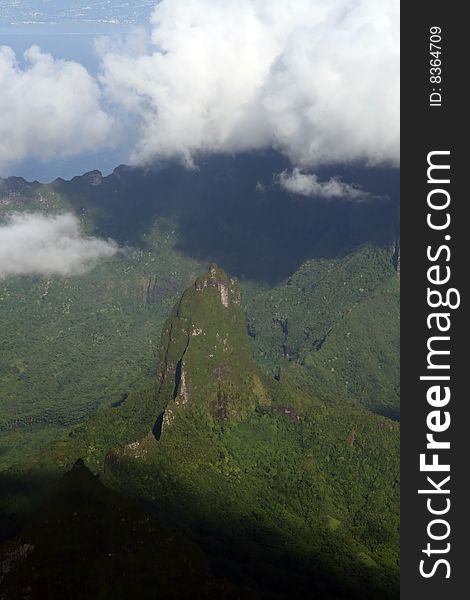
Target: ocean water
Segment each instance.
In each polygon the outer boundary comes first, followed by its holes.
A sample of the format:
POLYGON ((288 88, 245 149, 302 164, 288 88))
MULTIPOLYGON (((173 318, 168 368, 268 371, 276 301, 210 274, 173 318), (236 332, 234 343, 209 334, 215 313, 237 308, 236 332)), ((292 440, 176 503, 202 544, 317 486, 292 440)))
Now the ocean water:
POLYGON ((10 46, 15 52, 21 65, 23 53, 33 45, 38 45, 43 51, 51 53, 54 57, 69 60, 74 60, 84 65, 91 73, 96 74, 99 64, 94 49, 95 40, 102 36, 122 36, 130 31, 131 26, 100 23, 62 23, 57 25, 45 24, 11 25, 0 25, 0 45, 10 46))

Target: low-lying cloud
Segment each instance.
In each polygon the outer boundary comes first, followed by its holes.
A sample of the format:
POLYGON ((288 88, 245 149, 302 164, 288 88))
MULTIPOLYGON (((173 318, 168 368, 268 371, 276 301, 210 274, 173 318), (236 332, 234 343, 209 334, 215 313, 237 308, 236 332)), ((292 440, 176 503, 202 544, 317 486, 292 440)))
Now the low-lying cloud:
POLYGON ((365 200, 373 197, 370 193, 365 191, 359 185, 346 183, 337 177, 333 177, 325 181, 320 181, 318 176, 314 174, 303 173, 299 168, 295 168, 291 171, 285 170, 274 178, 276 183, 291 193, 311 197, 326 199, 341 199, 357 201, 365 200))
POLYGON ((0 278, 10 275, 60 275, 65 276, 82 274, 94 267, 100 259, 113 256, 118 250, 117 244, 113 241, 84 236, 80 229, 80 222, 73 214, 47 215, 39 213, 12 213, 4 224, 0 225, 0 278))

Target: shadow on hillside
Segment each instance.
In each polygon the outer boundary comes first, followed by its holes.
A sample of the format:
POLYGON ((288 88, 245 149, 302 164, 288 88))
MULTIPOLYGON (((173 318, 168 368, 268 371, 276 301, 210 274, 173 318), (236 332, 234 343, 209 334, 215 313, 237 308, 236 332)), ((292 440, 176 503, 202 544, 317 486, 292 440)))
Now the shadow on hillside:
POLYGON ((388 418, 394 421, 400 421, 400 410, 399 408, 389 407, 386 406, 382 407, 379 406, 374 408, 374 412, 378 414, 388 418))
POLYGON ((53 484, 57 479, 57 474, 47 472, 27 473, 7 471, 5 472, 0 472, 0 543, 6 539, 18 533, 21 529, 24 520, 49 492, 53 484))
POLYGON ((287 193, 273 179, 274 175, 289 167, 286 160, 275 152, 206 157, 201 159, 197 169, 189 170, 174 161, 146 171, 122 166, 106 179, 90 173, 67 182, 59 180, 53 184, 69 201, 79 213, 88 215, 94 222, 96 235, 116 239, 120 244, 145 245, 144 234, 149 232, 155 220, 165 219, 168 227, 176 230, 179 235, 178 249, 197 260, 219 263, 230 273, 239 277, 276 283, 293 273, 306 259, 318 257, 337 257, 364 243, 387 245, 398 236, 398 195, 399 177, 397 169, 370 169, 355 167, 316 170, 322 180, 339 174, 345 181, 358 183, 377 197, 362 203, 333 200, 320 200, 287 193))
MULTIPOLYGON (((96 572, 96 560, 100 566, 106 558, 142 546, 144 540, 126 538, 123 548, 117 547, 114 533, 108 539, 100 537, 98 547, 86 548, 95 539, 89 537, 90 526, 95 527, 94 521, 99 515, 112 514, 116 507, 127 507, 131 514, 148 515, 148 519, 157 519, 163 526, 176 532, 181 531, 201 548, 210 562, 215 577, 248 590, 255 590, 260 598, 283 600, 305 598, 323 600, 385 600, 398 598, 397 583, 378 568, 369 568, 351 562, 351 557, 344 553, 344 571, 337 555, 318 554, 314 551, 301 553, 294 546, 294 541, 282 537, 278 532, 260 526, 255 519, 234 521, 217 519, 210 506, 201 507, 199 499, 189 497, 186 490, 178 490, 182 495, 179 507, 174 504, 147 505, 130 500, 118 493, 94 491, 87 484, 81 489, 80 479, 65 493, 63 480, 57 485, 48 487, 53 490, 28 519, 34 524, 35 536, 49 548, 55 548, 60 556, 49 556, 47 564, 53 565, 53 577, 67 578, 69 570, 82 572, 83 590, 89 587, 86 574, 96 572), (75 556, 81 565, 71 565, 69 553, 67 565, 61 562, 61 548, 51 536, 51 529, 61 532, 69 531, 76 546, 77 540, 82 550, 75 556), (69 522, 63 522, 63 517, 78 498, 80 503, 80 516, 79 527, 83 528, 83 539, 81 543, 76 519, 71 517, 69 522), (59 515, 60 529, 51 528, 52 522, 37 518, 43 509, 47 516, 59 515), (109 500, 112 505, 107 509, 105 505, 109 500), (191 509, 189 515, 186 509, 189 505, 191 509), (86 521, 89 513, 90 524, 86 521)), ((2 478, 3 491, 37 494, 44 492, 44 478, 32 476, 24 478, 2 478)), ((184 552, 181 558, 181 573, 187 568, 184 552)), ((132 572, 139 582, 138 567, 134 563, 132 572)), ((153 583, 145 578, 139 584, 147 587, 153 583)), ((195 589, 187 598, 201 598, 195 589)), ((75 598, 84 598, 78 589, 75 598)), ((64 477, 69 477, 66 486, 70 486, 70 472, 64 477)), ((105 584, 108 575, 105 570, 103 576, 105 584)), ((127 533, 138 530, 132 526, 127 533)), ((155 563, 154 568, 158 572, 159 565, 155 563)), ((10 531, 10 535, 15 535, 18 531, 10 531)))
POLYGON ((180 487, 173 481, 173 498, 181 499, 178 507, 175 502, 160 503, 153 507, 160 521, 173 528, 181 530, 200 546, 210 559, 215 574, 228 579, 238 585, 245 585, 257 591, 262 599, 291 600, 310 599, 327 600, 397 600, 399 596, 399 583, 393 576, 377 566, 367 568, 345 550, 343 555, 339 546, 325 544, 320 555, 312 539, 311 549, 300 551, 296 545, 295 533, 288 539, 280 531, 260 524, 254 516, 248 519, 242 515, 239 519, 219 518, 211 505, 201 506, 201 499, 180 487))

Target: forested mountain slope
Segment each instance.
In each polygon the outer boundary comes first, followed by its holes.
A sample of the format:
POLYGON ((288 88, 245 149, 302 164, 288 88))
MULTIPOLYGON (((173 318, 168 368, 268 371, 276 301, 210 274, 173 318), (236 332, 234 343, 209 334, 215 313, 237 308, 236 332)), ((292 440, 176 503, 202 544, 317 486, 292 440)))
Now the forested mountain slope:
MULTIPOLYGON (((0 327, 3 335, 0 362, 0 465, 7 467, 33 454, 50 438, 88 417, 100 406, 120 403, 134 387, 153 379, 157 349, 156 340, 176 298, 215 259, 240 280, 253 343, 254 358, 271 374, 281 366, 302 364, 302 380, 317 387, 318 396, 350 399, 383 412, 396 412, 398 282, 392 267, 392 249, 397 233, 397 202, 385 196, 358 205, 290 195, 273 180, 273 173, 287 167, 283 158, 275 153, 202 159, 198 170, 192 171, 172 162, 147 171, 120 167, 108 178, 95 171, 69 181, 58 180, 46 186, 12 177, 0 183, 0 221, 15 211, 46 214, 74 213, 80 218, 84 233, 116 240, 121 249, 115 256, 102 260, 91 272, 73 276, 9 276, 0 281, 0 327), (357 321, 358 334, 351 339, 352 357, 338 357, 335 339, 350 318, 357 321), (380 313, 375 327, 365 335, 360 316, 369 301, 380 313), (379 285, 391 288, 381 300, 379 285), (330 381, 331 367, 341 376, 330 381), (375 350, 375 339, 382 340, 380 353, 375 350), (326 335, 321 352, 316 351, 326 335), (319 368, 308 369, 310 362, 319 368)), ((387 182, 387 191, 394 190, 394 173, 370 179, 366 183, 376 193, 383 192, 377 181, 387 182)))

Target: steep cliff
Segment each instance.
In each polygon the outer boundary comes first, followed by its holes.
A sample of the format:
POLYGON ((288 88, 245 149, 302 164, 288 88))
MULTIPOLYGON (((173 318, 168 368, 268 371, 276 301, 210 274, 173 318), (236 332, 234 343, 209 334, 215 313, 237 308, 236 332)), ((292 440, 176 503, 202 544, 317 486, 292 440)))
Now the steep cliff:
POLYGON ((104 481, 121 491, 137 495, 157 507, 165 520, 178 526, 205 549, 219 568, 258 590, 264 598, 381 599, 397 597, 398 499, 398 423, 347 404, 321 402, 290 376, 268 377, 253 362, 244 312, 241 307, 238 283, 214 264, 207 273, 185 291, 166 322, 161 339, 153 432, 138 436, 107 453, 104 481))
POLYGON ((253 411, 255 407, 265 401, 256 367, 253 363, 246 331, 245 315, 241 307, 240 289, 237 280, 229 278, 222 269, 212 264, 207 274, 197 279, 193 286, 186 290, 174 308, 163 330, 160 348, 161 362, 157 385, 158 404, 165 408, 158 418, 154 431, 158 440, 180 413, 199 415, 210 421, 238 421, 253 411))
POLYGON ((103 410, 74 432, 60 449, 68 454, 61 464, 82 456, 90 467, 101 472, 105 485, 146 502, 166 526, 180 530, 202 548, 216 571, 231 581, 255 590, 264 598, 310 598, 344 600, 394 599, 398 597, 399 457, 399 423, 347 403, 319 401, 303 384, 304 373, 287 371, 270 378, 254 364, 237 282, 213 264, 207 273, 190 286, 175 305, 161 337, 156 388, 132 394, 117 406, 103 410))

